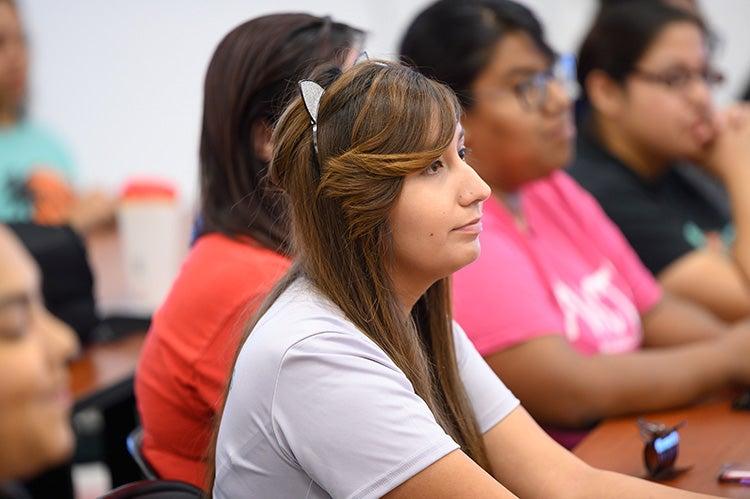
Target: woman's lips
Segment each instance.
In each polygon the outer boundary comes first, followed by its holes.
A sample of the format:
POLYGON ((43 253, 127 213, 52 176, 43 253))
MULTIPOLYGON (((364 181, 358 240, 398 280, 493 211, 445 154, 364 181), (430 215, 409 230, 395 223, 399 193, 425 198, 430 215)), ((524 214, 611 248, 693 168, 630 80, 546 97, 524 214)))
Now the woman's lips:
POLYGON ((699 120, 693 124, 690 128, 691 133, 696 141, 697 141, 702 145, 707 143, 711 141, 714 137, 715 133, 715 129, 713 125, 709 121, 705 120, 699 120))
POLYGON ((475 234, 481 233, 482 229, 482 225, 481 218, 476 218, 468 223, 454 229, 453 230, 458 232, 469 233, 477 233, 475 234))
POLYGON ((546 135, 548 140, 559 141, 571 141, 574 137, 576 132, 576 128, 572 121, 573 120, 566 119, 561 123, 554 127, 550 129, 546 135))
POLYGON ((58 406, 65 410, 69 410, 73 404, 72 392, 70 390, 67 383, 61 383, 46 393, 45 399, 58 406))

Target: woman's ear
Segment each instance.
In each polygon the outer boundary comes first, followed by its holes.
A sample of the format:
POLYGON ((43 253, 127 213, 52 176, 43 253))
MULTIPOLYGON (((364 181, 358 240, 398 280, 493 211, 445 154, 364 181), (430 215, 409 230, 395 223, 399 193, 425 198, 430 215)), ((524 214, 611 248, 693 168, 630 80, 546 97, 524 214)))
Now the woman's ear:
POLYGON ((625 99, 624 90, 622 86, 601 70, 593 70, 586 78, 585 82, 586 92, 590 104, 595 111, 600 114, 607 117, 615 117, 620 114, 625 104, 625 99))
POLYGON ((272 128, 266 120, 258 120, 252 125, 251 130, 252 140, 254 151, 254 155, 261 160, 267 163, 271 161, 273 148, 272 139, 272 128))

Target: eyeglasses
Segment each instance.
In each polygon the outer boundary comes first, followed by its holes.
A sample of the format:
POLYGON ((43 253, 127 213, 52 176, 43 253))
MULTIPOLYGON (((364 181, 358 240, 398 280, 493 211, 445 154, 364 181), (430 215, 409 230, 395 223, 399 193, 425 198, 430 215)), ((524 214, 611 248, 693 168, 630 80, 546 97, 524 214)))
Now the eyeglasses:
POLYGON ((562 85, 566 93, 571 99, 575 99, 580 91, 575 76, 575 59, 570 55, 565 55, 560 57, 546 70, 532 74, 529 78, 509 88, 496 88, 485 90, 474 97, 479 98, 495 99, 501 96, 510 94, 514 95, 523 109, 530 112, 538 111, 546 105, 549 94, 549 86, 551 82, 556 82, 562 85))
POLYGON ((672 427, 668 427, 664 424, 651 422, 639 418, 637 423, 644 443, 644 462, 650 478, 658 480, 671 478, 688 469, 686 468, 679 469, 674 466, 678 455, 680 438, 677 430, 684 425, 684 421, 672 427))
POLYGON ((676 69, 660 73, 650 72, 636 67, 631 73, 631 75, 645 81, 662 85, 672 90, 679 91, 684 91, 696 80, 701 81, 711 88, 721 85, 725 80, 724 74, 711 68, 707 68, 699 71, 692 71, 685 69, 676 69))

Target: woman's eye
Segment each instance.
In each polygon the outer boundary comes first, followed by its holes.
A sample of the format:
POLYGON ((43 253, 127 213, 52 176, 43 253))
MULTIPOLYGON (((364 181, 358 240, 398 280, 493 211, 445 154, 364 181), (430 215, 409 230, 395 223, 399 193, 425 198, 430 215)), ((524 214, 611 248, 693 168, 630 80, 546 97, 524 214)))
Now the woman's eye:
POLYGON ((445 167, 444 166, 442 162, 443 161, 437 160, 427 167, 423 172, 424 174, 429 175, 434 175, 438 174, 441 169, 445 167))
POLYGON ((468 150, 466 147, 461 147, 458 151, 458 156, 459 154, 460 159, 465 160, 468 150))
POLYGON ((0 341, 6 341, 11 342, 20 340, 26 336, 26 330, 22 328, 16 328, 12 329, 4 329, 0 330, 0 341))
POLYGON ((678 87, 678 88, 687 86, 692 80, 692 75, 686 72, 675 72, 664 76, 664 80, 668 86, 673 87, 678 87))
POLYGON ((12 341, 22 339, 29 330, 31 318, 29 306, 21 303, 13 303, 11 304, 5 304, 0 310, 0 339, 12 341))

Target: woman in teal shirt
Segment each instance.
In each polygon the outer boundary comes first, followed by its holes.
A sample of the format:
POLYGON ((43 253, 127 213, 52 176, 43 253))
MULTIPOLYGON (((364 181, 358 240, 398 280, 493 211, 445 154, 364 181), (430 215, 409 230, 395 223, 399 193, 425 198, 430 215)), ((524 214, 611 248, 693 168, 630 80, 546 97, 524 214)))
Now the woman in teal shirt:
POLYGON ((114 201, 101 194, 76 195, 71 186, 75 173, 75 168, 65 148, 46 130, 29 121, 24 112, 28 74, 28 49, 17 6, 13 0, 0 0, 0 222, 24 222, 31 221, 48 225, 69 224, 82 233, 113 219, 114 201))

